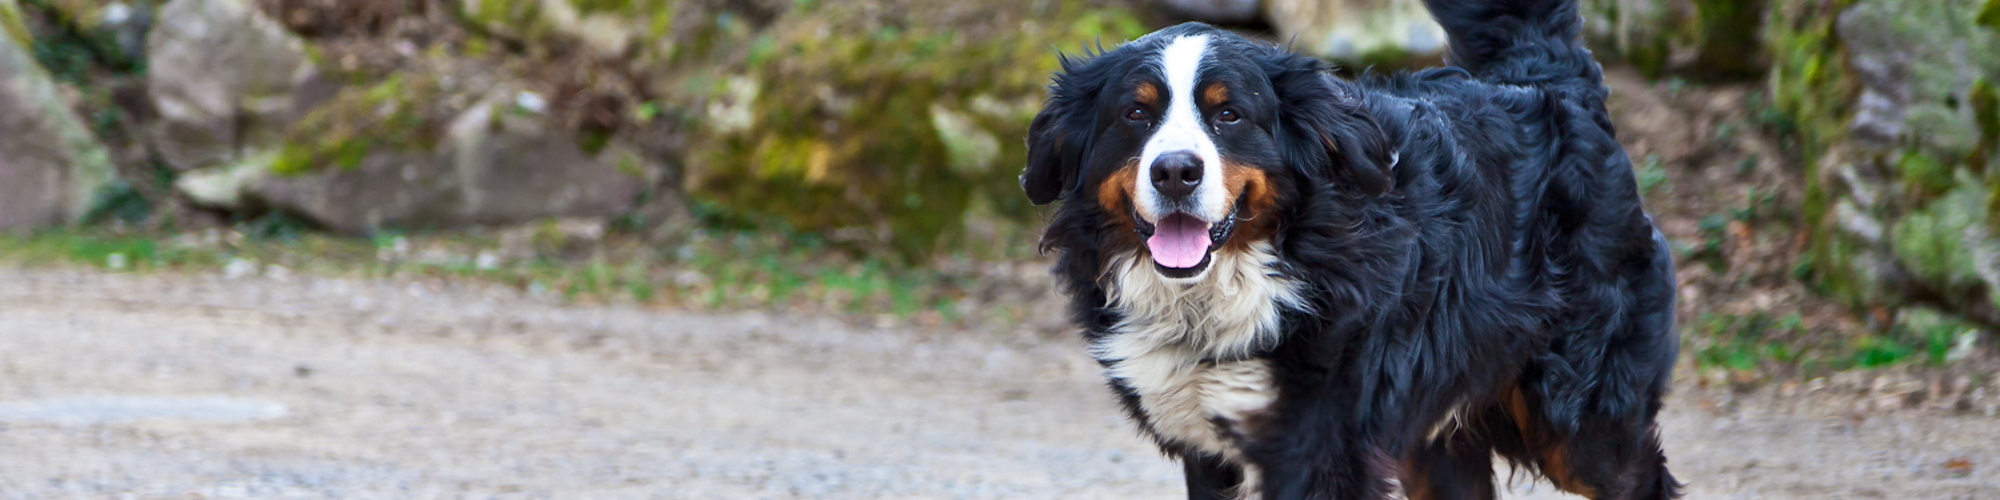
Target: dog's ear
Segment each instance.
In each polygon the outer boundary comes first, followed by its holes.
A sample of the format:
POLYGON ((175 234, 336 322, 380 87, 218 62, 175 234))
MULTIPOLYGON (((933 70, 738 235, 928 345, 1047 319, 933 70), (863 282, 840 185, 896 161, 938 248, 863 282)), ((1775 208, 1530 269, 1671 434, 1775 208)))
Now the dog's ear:
POLYGON ((1350 184, 1363 193, 1376 197, 1395 188, 1394 144, 1352 87, 1331 76, 1327 63, 1274 46, 1260 62, 1280 102, 1279 134, 1286 162, 1315 176, 1329 176, 1329 180, 1350 184))
POLYGON ((1028 163, 1020 178, 1021 186, 1034 205, 1042 205, 1067 197, 1070 187, 1075 184, 1081 155, 1079 140, 1065 125, 1067 111, 1051 100, 1032 122, 1028 135, 1028 163))
POLYGON ((1063 70, 1056 75, 1050 87, 1050 96, 1031 124, 1027 137, 1028 161, 1019 181, 1033 205, 1041 205, 1067 198, 1079 183, 1082 164, 1089 150, 1094 126, 1096 96, 1105 85, 1091 56, 1087 55, 1081 58, 1061 56, 1063 70))

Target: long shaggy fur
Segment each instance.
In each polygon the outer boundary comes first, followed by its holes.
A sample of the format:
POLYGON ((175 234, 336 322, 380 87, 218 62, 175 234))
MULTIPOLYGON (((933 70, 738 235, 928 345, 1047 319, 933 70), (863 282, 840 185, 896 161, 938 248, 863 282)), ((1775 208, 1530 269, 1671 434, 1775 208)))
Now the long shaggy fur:
POLYGON ((1664 240, 1642 210, 1630 163, 1606 114, 1601 71, 1581 44, 1575 0, 1428 1, 1450 38, 1450 67, 1349 81, 1330 76, 1324 63, 1255 41, 1219 46, 1211 57, 1247 57, 1274 94, 1272 140, 1266 147, 1225 147, 1225 153, 1264 165, 1276 200, 1265 232, 1238 254, 1216 254, 1218 264, 1201 284, 1181 285, 1154 281, 1126 211, 1101 197, 1101 187, 1132 162, 1132 144, 1105 123, 1107 88, 1145 61, 1146 48, 1183 33, 1234 36, 1199 24, 1181 25, 1091 58, 1065 59, 1044 110, 1033 122, 1024 188, 1035 203, 1066 200, 1050 221, 1042 244, 1061 255, 1055 270, 1072 302, 1072 313, 1132 418, 1187 468, 1190 498, 1343 499, 1386 498, 1396 482, 1413 498, 1494 498, 1492 455, 1538 471, 1564 490, 1593 498, 1664 499, 1678 497, 1678 485, 1665 466, 1655 422, 1679 347, 1672 328, 1674 272, 1664 240))

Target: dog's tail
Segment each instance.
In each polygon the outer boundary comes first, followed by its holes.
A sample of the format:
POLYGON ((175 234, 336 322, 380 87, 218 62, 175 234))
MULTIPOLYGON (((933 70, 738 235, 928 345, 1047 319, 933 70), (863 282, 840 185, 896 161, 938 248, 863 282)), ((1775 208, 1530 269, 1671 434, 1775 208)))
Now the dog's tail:
POLYGON ((1449 37, 1448 60, 1453 64, 1464 68, 1482 78, 1502 83, 1532 85, 1577 78, 1601 81, 1601 71, 1578 38, 1582 25, 1577 0, 1425 0, 1426 4, 1449 37))

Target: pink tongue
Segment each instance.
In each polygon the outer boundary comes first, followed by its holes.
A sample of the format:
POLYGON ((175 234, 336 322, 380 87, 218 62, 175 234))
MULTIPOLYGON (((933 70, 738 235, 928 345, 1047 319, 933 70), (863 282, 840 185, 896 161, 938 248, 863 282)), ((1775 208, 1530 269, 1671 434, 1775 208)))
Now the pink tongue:
POLYGON ((1206 224, 1187 214, 1175 213, 1165 218, 1159 222, 1153 235, 1147 240, 1147 244, 1156 263, 1169 268, 1191 268, 1200 264, 1207 252, 1210 242, 1206 224))

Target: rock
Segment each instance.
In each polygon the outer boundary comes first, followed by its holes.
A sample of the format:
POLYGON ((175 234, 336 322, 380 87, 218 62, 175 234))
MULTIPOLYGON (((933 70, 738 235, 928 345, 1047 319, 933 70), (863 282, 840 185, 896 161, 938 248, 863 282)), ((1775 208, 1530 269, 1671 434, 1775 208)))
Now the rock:
POLYGON ((240 162, 260 152, 276 148, 288 126, 308 110, 332 95, 336 87, 320 78, 304 42, 244 0, 173 0, 159 9, 157 26, 147 38, 149 95, 160 116, 151 133, 151 144, 171 168, 181 171, 240 162))
POLYGON ((1585 34, 1593 48, 1622 58, 1652 78, 1669 74, 1710 79, 1747 79, 1762 75, 1769 62, 1759 37, 1768 2, 1784 0, 1583 0, 1582 8, 1585 19, 1585 34))
POLYGON ((1260 12, 1261 2, 1257 0, 1159 0, 1170 11, 1189 20, 1213 23, 1241 23, 1255 20, 1260 12))
POLYGON ((0 0, 0 45, 0 229, 21 229, 53 226, 78 222, 87 216, 99 192, 115 178, 115 168, 106 149, 66 104, 50 76, 19 41, 17 33, 25 33, 19 23, 19 9, 13 0, 0 0))
POLYGON ((472 225, 503 225, 551 217, 606 218, 629 210, 641 189, 658 179, 660 169, 615 143, 596 155, 584 152, 573 137, 547 127, 544 116, 516 108, 513 92, 486 99, 453 121, 435 151, 372 150, 354 168, 325 168, 301 174, 265 176, 254 188, 254 196, 274 207, 294 212, 336 231, 360 235, 391 227, 439 228, 472 225))
POLYGON ((609 217, 629 209, 640 189, 658 176, 657 169, 646 167, 637 154, 615 145, 594 156, 582 150, 573 136, 549 128, 542 115, 518 112, 501 101, 490 101, 467 112, 450 126, 445 146, 464 182, 461 192, 459 214, 467 224, 504 224, 549 217, 609 217))
POLYGON ((934 103, 929 109, 933 129, 936 130, 949 158, 949 165, 962 175, 976 176, 990 171, 998 160, 1001 152, 999 140, 995 135, 981 128, 973 118, 934 103))
POLYGON ((447 158, 427 152, 376 151, 368 154, 356 167, 285 176, 268 176, 253 188, 255 197, 274 207, 298 214, 332 230, 350 234, 366 234, 381 228, 411 225, 418 221, 445 222, 455 216, 445 200, 456 191, 456 180, 447 158))
POLYGON ((275 159, 275 153, 266 153, 233 164, 194 170, 183 173, 174 183, 175 189, 197 206, 232 211, 241 211, 251 208, 252 203, 248 198, 249 191, 270 175, 270 166, 275 159))
POLYGON ((1771 0, 1765 40, 1773 61, 1770 73, 1771 93, 1778 110, 1790 120, 1817 170, 1808 189, 1821 197, 1805 206, 1807 219, 1815 224, 1811 247, 1813 278, 1824 292, 1861 307, 1899 310, 1928 302, 1947 314, 1991 326, 2000 325, 2000 238, 1996 238, 1995 190, 2000 180, 2000 124, 1986 125, 1993 106, 1989 80, 2000 74, 2000 33, 1976 25, 1981 0, 1914 2, 1875 0, 1834 3, 1771 0))
POLYGON ((1279 39, 1293 40, 1296 48, 1306 52, 1341 60, 1364 62, 1375 61, 1395 61, 1441 53, 1447 44, 1443 31, 1432 19, 1420 0, 1271 0, 1264 2, 1265 16, 1277 29, 1279 39))

